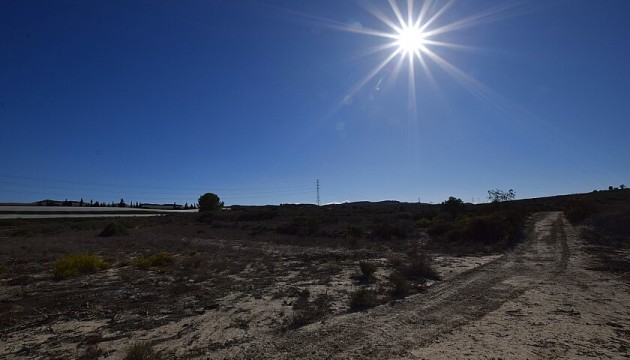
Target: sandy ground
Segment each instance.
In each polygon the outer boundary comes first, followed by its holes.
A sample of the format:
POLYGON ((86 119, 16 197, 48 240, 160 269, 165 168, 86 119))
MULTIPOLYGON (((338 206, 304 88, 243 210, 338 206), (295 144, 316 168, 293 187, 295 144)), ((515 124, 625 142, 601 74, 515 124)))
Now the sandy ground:
POLYGON ((426 293, 413 296, 398 304, 382 306, 367 312, 336 317, 324 323, 311 325, 282 338, 263 336, 239 347, 206 354, 209 358, 423 358, 429 359, 442 358, 572 358, 585 357, 608 358, 628 358, 630 343, 630 285, 614 275, 589 270, 590 260, 577 233, 559 212, 537 214, 531 223, 529 238, 514 251, 493 262, 434 286, 426 293))
MULTIPOLYGON (((173 283, 168 274, 149 273, 146 279, 128 279, 127 267, 115 268, 87 277, 59 283, 31 279, 26 283, 1 287, 0 304, 11 306, 8 315, 30 314, 30 320, 0 331, 0 358, 12 359, 77 358, 123 359, 126 347, 133 341, 148 341, 167 358, 204 359, 317 359, 328 358, 381 359, 524 358, 628 358, 630 350, 630 283, 613 273, 592 270, 593 259, 579 235, 579 229, 573 228, 559 212, 535 214, 528 226, 528 237, 515 249, 502 256, 468 257, 437 256, 435 261, 443 280, 433 284, 424 292, 362 312, 349 313, 347 307, 348 293, 357 286, 353 278, 358 260, 342 250, 309 254, 309 262, 296 262, 304 250, 293 246, 270 245, 255 251, 278 258, 232 275, 225 291, 212 292, 226 285, 214 279, 204 286, 210 289, 193 296, 182 295, 165 302, 147 292, 146 286, 160 288, 173 283), (308 289, 312 295, 327 294, 333 298, 330 313, 321 320, 297 329, 287 329, 284 325, 291 316, 296 289, 308 289), (80 300, 76 308, 56 315, 52 302, 70 298, 80 300), (49 300, 50 304, 36 303, 37 292, 62 294, 49 300), (273 273, 273 282, 264 277, 265 266, 277 266, 273 273), (122 276, 134 286, 124 288, 119 284, 122 276), (134 306, 112 307, 114 299, 134 306), (106 303, 98 300, 106 293, 109 297, 106 303)), ((193 278, 175 281, 179 286, 200 287, 193 278)), ((230 242, 230 246, 246 248, 252 244, 230 242)), ((384 267, 377 272, 377 277, 385 278, 384 267)), ((227 244, 212 244, 220 252, 227 244)))

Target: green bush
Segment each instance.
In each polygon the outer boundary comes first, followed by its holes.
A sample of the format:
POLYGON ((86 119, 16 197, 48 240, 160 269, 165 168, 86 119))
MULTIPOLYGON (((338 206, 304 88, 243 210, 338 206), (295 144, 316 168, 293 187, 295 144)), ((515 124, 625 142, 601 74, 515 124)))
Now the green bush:
POLYGON ((199 197, 198 202, 198 207, 200 212, 204 212, 215 211, 219 210, 223 208, 224 204, 216 194, 212 193, 206 193, 199 197))
POLYGON ((174 259, 169 253, 165 252, 159 252, 148 256, 141 256, 134 259, 132 263, 137 267, 141 269, 146 270, 152 267, 160 267, 162 268, 170 266, 174 263, 174 259))
POLYGON ((364 289, 359 289, 351 294, 350 301, 350 309, 354 311, 362 311, 376 306, 380 303, 377 296, 376 292, 372 290, 364 289))
POLYGON ((56 262, 53 268, 53 274, 56 279, 64 279, 68 277, 84 274, 94 273, 107 268, 108 266, 104 260, 94 255, 85 253, 78 253, 74 254, 70 254, 63 257, 56 262))
POLYGON ((120 236, 124 235, 128 235, 128 231, 126 226, 124 224, 117 222, 113 223, 111 223, 106 226, 102 231, 100 234, 101 237, 120 236))
POLYGON ((156 360, 161 358, 158 352, 152 349, 152 345, 148 342, 135 342, 128 347, 125 354, 124 360, 156 360))

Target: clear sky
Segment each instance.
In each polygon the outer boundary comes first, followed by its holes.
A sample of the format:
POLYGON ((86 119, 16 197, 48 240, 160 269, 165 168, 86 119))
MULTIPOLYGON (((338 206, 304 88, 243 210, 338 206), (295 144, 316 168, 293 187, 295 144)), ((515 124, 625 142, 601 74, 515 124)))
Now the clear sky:
POLYGON ((407 20, 407 1, 398 1, 393 9, 387 1, 297 0, 65 1, 1 0, 0 9, 0 201, 33 201, 47 198, 172 203, 194 202, 203 192, 215 192, 228 204, 316 203, 316 179, 321 179, 321 203, 368 200, 440 202, 453 195, 467 201, 485 201, 488 189, 515 189, 517 199, 589 191, 630 183, 630 1, 622 0, 413 2, 413 21, 422 15, 411 54, 399 46, 396 11, 407 20))

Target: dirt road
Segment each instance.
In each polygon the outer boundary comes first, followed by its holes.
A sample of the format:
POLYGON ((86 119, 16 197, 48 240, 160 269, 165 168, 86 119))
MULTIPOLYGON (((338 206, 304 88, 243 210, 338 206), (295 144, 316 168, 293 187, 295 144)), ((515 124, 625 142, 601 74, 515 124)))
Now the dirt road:
MULTIPOLYGON (((476 358, 529 359, 568 358, 630 358, 630 281, 602 265, 593 245, 580 239, 580 229, 570 225, 560 211, 533 215, 527 224, 526 237, 515 249, 499 257, 472 257, 479 261, 462 273, 455 264, 462 264, 462 258, 442 257, 441 273, 445 279, 428 287, 425 292, 363 312, 347 313, 348 294, 355 286, 351 275, 357 272, 357 263, 368 255, 349 249, 312 248, 303 261, 300 256, 310 248, 251 241, 201 239, 180 239, 182 228, 176 225, 162 236, 150 227, 142 237, 103 240, 90 230, 41 237, 11 238, 18 260, 9 275, 0 278, 0 358, 15 359, 84 358, 123 359, 130 344, 138 341, 150 343, 164 358, 191 359, 400 359, 447 359, 476 358), (55 255, 79 244, 112 259, 130 258, 147 246, 165 247, 177 255, 179 267, 164 271, 147 271, 123 263, 94 274, 57 281, 53 280, 50 271, 55 255), (323 320, 297 329, 284 326, 292 313, 292 304, 297 297, 289 291, 303 289, 335 295, 335 305, 323 320), (184 265, 195 259, 197 253, 229 259, 207 263, 203 266, 184 265), (230 273, 231 263, 242 264, 230 273)), ((384 255, 374 250, 371 256, 376 261, 384 255)))
POLYGON ((425 293, 410 297, 397 304, 381 306, 364 313, 347 314, 279 336, 275 333, 259 337, 252 342, 208 354, 212 358, 428 358, 568 358, 585 357, 628 358, 630 349, 630 285, 613 274, 589 270, 590 259, 575 231, 560 212, 536 214, 529 223, 527 239, 513 251, 495 261, 432 287, 425 293))

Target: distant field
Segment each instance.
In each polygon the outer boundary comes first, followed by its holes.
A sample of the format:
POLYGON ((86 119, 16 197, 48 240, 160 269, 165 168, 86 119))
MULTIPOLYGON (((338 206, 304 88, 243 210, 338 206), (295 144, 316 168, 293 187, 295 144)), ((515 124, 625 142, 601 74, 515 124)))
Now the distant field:
POLYGON ((131 208, 103 207, 86 207, 28 206, 0 206, 0 219, 10 219, 21 218, 25 219, 50 218, 77 218, 100 217, 124 217, 153 216, 172 213, 194 213, 198 210, 169 210, 153 209, 131 208))

